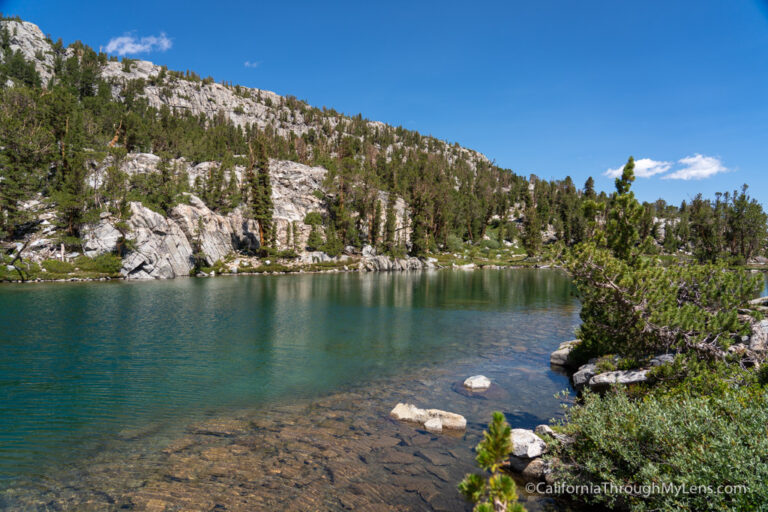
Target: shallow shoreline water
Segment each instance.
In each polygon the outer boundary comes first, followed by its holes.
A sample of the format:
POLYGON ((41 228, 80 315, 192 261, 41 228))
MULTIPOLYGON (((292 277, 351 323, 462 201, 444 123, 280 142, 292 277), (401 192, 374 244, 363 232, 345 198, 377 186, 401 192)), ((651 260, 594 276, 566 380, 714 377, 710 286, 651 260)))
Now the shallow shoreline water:
MULTIPOLYGON (((292 389, 252 406, 222 394, 219 405, 206 398, 200 409, 153 419, 148 417, 80 446, 81 456, 44 465, 36 472, 14 480, 0 496, 0 505, 9 508, 174 510, 177 506, 210 509, 218 505, 231 509, 270 509, 279 505, 302 509, 462 510, 466 507, 456 491, 456 484, 473 466, 473 450, 492 411, 502 409, 513 426, 530 428, 559 414, 554 393, 568 388, 568 378, 549 369, 549 352, 571 334, 578 320, 578 306, 568 290, 567 278, 553 271, 518 271, 442 272, 429 276, 350 274, 284 277, 255 280, 188 280, 180 289, 199 281, 190 297, 202 294, 208 299, 193 305, 201 321, 227 322, 243 327, 236 310, 224 319, 204 313, 231 293, 242 293, 259 303, 271 298, 271 339, 274 345, 292 343, 285 354, 276 348, 269 361, 283 371, 290 367, 310 373, 296 382, 321 382, 317 369, 305 361, 296 340, 324 346, 314 357, 330 354, 329 364, 348 357, 353 364, 337 367, 348 374, 325 390, 292 389), (433 436, 414 426, 389 420, 388 412, 399 400, 461 413, 469 419, 466 434, 433 436), (489 376, 498 387, 486 397, 470 398, 454 391, 462 378, 479 372, 489 376), (316 322, 316 332, 279 331, 288 319, 316 322), (321 300, 322 322, 311 312, 321 300), (358 332, 346 332, 344 321, 351 322, 358 332), (340 330, 322 331, 335 321, 340 330), (344 339, 356 341, 363 346, 345 345, 344 339), (292 306, 288 311, 275 305, 284 302, 292 306), (372 352, 371 362, 359 350, 372 352)), ((238 382, 240 375, 231 371, 222 389, 233 386, 246 395, 254 390, 238 382)), ((537 510, 548 501, 538 497, 526 497, 528 509, 537 510)), ((279 385, 279 371, 266 385, 279 385)), ((191 336, 198 342, 210 330, 191 336)), ((227 346, 241 356, 234 341, 227 346)), ((80 288, 51 286, 58 291, 80 288)))

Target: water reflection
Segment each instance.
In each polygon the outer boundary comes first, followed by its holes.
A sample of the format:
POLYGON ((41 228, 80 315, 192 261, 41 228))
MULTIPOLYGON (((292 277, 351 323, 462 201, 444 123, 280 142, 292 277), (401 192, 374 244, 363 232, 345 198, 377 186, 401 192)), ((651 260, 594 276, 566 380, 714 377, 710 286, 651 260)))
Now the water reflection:
MULTIPOLYGON (((565 378, 551 374, 546 355, 560 341, 568 337, 577 321, 577 306, 567 277, 556 271, 503 271, 296 275, 174 280, 170 282, 14 285, 0 287, 0 390, 0 477, 7 480, 44 474, 97 453, 128 430, 164 431, 168 436, 200 418, 244 407, 255 408, 309 398, 387 379, 390 386, 412 387, 414 375, 440 375, 451 381, 468 372, 482 371, 514 391, 507 402, 510 416, 544 419, 557 412, 557 403, 550 395, 566 386, 565 378)), ((456 405, 449 384, 437 386, 429 393, 432 406, 449 408, 456 405)))

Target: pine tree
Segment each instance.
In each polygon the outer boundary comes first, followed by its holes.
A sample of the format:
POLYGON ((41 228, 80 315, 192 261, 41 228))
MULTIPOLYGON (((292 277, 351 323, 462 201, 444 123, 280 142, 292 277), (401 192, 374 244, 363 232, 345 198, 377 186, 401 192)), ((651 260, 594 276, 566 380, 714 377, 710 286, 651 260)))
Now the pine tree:
POLYGON ((634 180, 634 159, 630 156, 627 163, 623 169, 622 175, 615 180, 616 191, 612 199, 612 203, 608 213, 608 217, 606 225, 606 233, 607 245, 618 258, 629 259, 632 250, 640 239, 637 227, 643 212, 642 206, 638 202, 631 191, 631 185, 634 180))
POLYGON ((37 106, 32 92, 21 87, 11 89, 0 89, 0 156, 0 239, 14 236, 17 227, 30 219, 29 213, 20 208, 21 203, 31 198, 40 185, 41 178, 40 171, 51 157, 54 146, 53 137, 42 122, 43 113, 37 106))
POLYGON ((744 184, 741 192, 733 191, 731 202, 727 207, 726 222, 727 238, 730 254, 737 257, 742 262, 746 262, 755 255, 765 249, 766 239, 768 235, 766 231, 766 223, 767 217, 760 203, 747 194, 748 186, 744 184))
POLYGON ((299 229, 298 222, 294 220, 291 224, 292 228, 292 249, 295 251, 299 251, 299 238, 300 234, 299 229))
POLYGON ((177 183, 167 155, 163 155, 158 165, 159 177, 159 185, 154 192, 157 198, 157 203, 161 210, 167 214, 175 204, 176 192, 177 183))
POLYGON ((293 239, 293 235, 292 231, 293 225, 289 222, 286 226, 285 246, 287 250, 291 247, 292 239, 293 239))
POLYGON ((231 211, 237 208, 241 201, 241 196, 234 169, 230 169, 229 174, 226 195, 226 210, 231 211))
POLYGON ((611 353, 632 356, 675 351, 695 351, 706 358, 725 359, 727 347, 740 336, 750 334, 749 322, 738 315, 738 309, 755 296, 764 285, 763 276, 753 276, 748 271, 727 269, 724 265, 696 264, 661 266, 653 264, 648 258, 638 257, 627 260, 616 257, 610 250, 587 243, 574 247, 567 257, 567 267, 577 287, 582 307, 580 314, 582 321, 577 335, 584 345, 582 355, 584 359, 611 353))
POLYGON ((81 225, 87 208, 88 190, 85 183, 86 173, 86 156, 83 150, 84 136, 82 122, 82 114, 77 107, 71 107, 70 115, 64 118, 64 131, 60 135, 60 157, 57 163, 56 186, 52 195, 57 205, 59 225, 65 232, 64 242, 70 245, 78 245, 81 225))
POLYGON ((322 246, 322 251, 332 257, 338 256, 342 251, 344 246, 342 240, 338 236, 335 227, 330 222, 326 228, 326 238, 325 242, 322 246))
POLYGON ((590 176, 586 181, 584 186, 583 193, 584 197, 594 200, 596 198, 595 187, 594 189, 595 183, 594 179, 590 176))
POLYGON ((539 252, 542 243, 541 228, 541 222, 539 218, 539 212, 529 191, 526 188, 525 195, 525 208, 523 226, 522 242, 528 256, 531 257, 535 255, 539 252))
POLYGON ((512 450, 512 446, 510 437, 511 429, 501 412, 494 412, 492 420, 484 434, 484 438, 476 447, 476 461, 479 467, 491 474, 487 480, 480 474, 468 474, 459 485, 459 491, 467 500, 475 504, 474 512, 525 512, 523 506, 517 502, 516 485, 510 476, 502 472, 501 465, 508 460, 512 450))
POLYGON ((396 241, 395 237, 396 233, 396 221, 394 205, 394 198, 390 195, 387 201, 387 204, 385 218, 385 226, 384 247, 386 252, 391 254, 395 248, 396 241))
POLYGON ((248 176, 251 196, 251 206, 252 218, 259 223, 259 235, 261 247, 265 247, 267 241, 272 240, 272 219, 273 211, 271 186, 269 172, 269 160, 267 156, 264 140, 257 140, 249 146, 251 157, 251 170, 248 176))
POLYGON ((203 218, 199 216, 192 242, 193 274, 196 274, 207 263, 205 254, 203 251, 202 236, 203 230, 204 232, 203 218))
POLYGON ((373 247, 378 246, 380 236, 381 228, 382 207, 381 200, 376 200, 371 227, 370 242, 373 247))
POLYGON ((421 256, 427 253, 429 249, 429 242, 426 222, 426 215, 421 211, 416 211, 412 217, 412 226, 413 224, 411 239, 411 253, 417 256, 421 256))
POLYGON ((308 250, 313 251, 321 249, 324 243, 318 227, 322 224, 322 216, 317 212, 310 212, 305 215, 304 224, 311 226, 306 245, 308 250))

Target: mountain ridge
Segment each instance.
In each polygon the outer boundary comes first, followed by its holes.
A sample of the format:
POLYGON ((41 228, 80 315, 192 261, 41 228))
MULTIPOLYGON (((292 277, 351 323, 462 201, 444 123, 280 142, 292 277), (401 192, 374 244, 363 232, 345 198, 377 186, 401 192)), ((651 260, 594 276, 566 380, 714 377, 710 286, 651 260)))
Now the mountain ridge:
MULTIPOLYGON (((315 118, 330 112, 330 117, 324 116, 334 130, 341 123, 345 124, 357 117, 337 113, 332 109, 319 109, 289 95, 283 96, 268 90, 215 82, 212 78, 202 79, 194 73, 183 74, 146 60, 124 58, 122 62, 108 59, 102 70, 102 77, 111 81, 113 88, 112 92, 115 99, 123 99, 127 82, 140 79, 146 83, 143 92, 150 105, 157 109, 168 107, 175 113, 182 111, 211 118, 223 114, 234 124, 241 127, 253 122, 261 128, 272 125, 279 135, 285 135, 290 132, 300 136, 322 126, 307 119, 307 112, 311 112, 310 117, 315 118)), ((38 26, 29 21, 0 20, 0 29, 7 28, 11 33, 10 48, 14 51, 20 51, 25 59, 33 63, 45 85, 54 75, 54 61, 57 51, 53 43, 46 37, 38 26)), ((430 140, 468 155, 474 160, 490 163, 488 157, 475 150, 429 136, 422 136, 430 140)), ((383 122, 363 119, 359 113, 359 118, 373 129, 394 128, 412 132, 383 122)), ((70 47, 60 51, 61 56, 67 58, 74 54, 70 47)))

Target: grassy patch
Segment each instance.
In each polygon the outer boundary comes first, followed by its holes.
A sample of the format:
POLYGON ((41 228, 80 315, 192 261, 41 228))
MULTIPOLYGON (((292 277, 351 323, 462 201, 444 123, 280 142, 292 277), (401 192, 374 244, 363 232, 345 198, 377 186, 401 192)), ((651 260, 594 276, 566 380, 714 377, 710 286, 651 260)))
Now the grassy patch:
MULTIPOLYGON (((16 263, 24 275, 24 280, 29 281, 39 279, 43 280, 80 279, 97 279, 105 277, 115 278, 120 276, 122 261, 120 257, 110 254, 106 254, 93 258, 89 258, 85 256, 81 256, 70 262, 51 259, 43 261, 40 265, 30 262, 24 261, 16 263)), ((22 281, 21 277, 15 269, 7 269, 8 259, 4 259, 0 271, 0 281, 22 281)))

